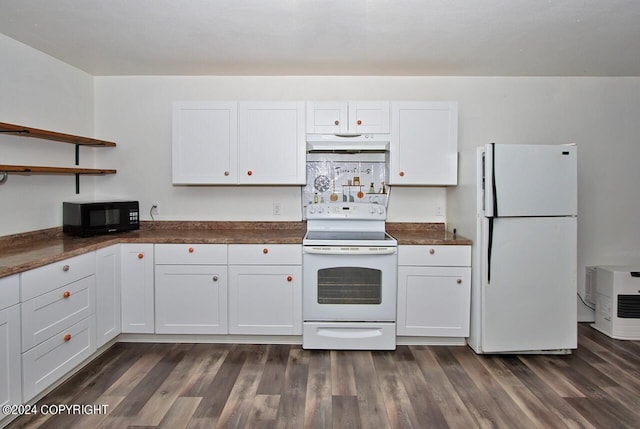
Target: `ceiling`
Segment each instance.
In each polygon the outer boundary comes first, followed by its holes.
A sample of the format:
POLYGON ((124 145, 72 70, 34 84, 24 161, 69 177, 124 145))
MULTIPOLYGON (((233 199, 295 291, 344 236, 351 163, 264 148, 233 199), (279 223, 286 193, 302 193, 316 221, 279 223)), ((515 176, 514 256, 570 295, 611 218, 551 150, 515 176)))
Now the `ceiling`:
POLYGON ((96 76, 115 75, 372 75, 479 76, 640 76, 640 1, 630 0, 0 0, 0 32, 10 37, 96 76))

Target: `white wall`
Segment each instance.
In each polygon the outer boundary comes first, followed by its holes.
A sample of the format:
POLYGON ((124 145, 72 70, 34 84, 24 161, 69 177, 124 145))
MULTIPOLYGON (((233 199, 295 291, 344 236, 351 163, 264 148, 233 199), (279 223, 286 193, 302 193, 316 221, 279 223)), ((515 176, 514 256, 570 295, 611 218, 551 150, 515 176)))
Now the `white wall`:
MULTIPOLYGON (((0 34, 0 122, 10 123, 62 132, 89 136, 93 136, 93 77, 53 58, 0 34)), ((81 178, 81 195, 75 196, 75 176, 54 176, 46 175, 32 176, 10 175, 7 182, 0 186, 0 236, 61 225, 61 201, 80 197, 91 198, 94 192, 94 178, 81 178)), ((74 145, 4 135, 0 135, 0 164, 74 166, 74 145)), ((93 149, 82 149, 80 158, 82 167, 93 166, 93 149)))

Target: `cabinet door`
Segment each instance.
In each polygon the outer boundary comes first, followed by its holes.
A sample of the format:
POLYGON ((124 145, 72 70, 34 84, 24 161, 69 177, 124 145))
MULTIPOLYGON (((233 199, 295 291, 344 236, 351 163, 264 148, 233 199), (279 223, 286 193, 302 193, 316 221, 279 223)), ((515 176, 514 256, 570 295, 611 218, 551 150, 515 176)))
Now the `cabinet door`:
POLYGON ((391 107, 391 121, 392 125, 390 151, 390 174, 389 183, 396 185, 457 185, 457 139, 458 111, 456 102, 392 102, 391 107))
POLYGON ((178 102, 173 104, 172 153, 173 184, 237 184, 237 102, 178 102))
MULTIPOLYGON (((18 405, 22 403, 21 362, 20 325, 20 305, 14 305, 0 311, 0 406, 9 405, 18 405)), ((4 414, 0 412, 0 420, 3 418, 4 414)), ((4 286, 1 281, 0 286, 4 286)))
POLYGON ((154 333, 154 279, 153 244, 121 244, 121 327, 123 333, 154 333))
POLYGON ((304 128, 304 102, 240 102, 239 107, 239 180, 240 184, 306 184, 306 148, 304 128))
POLYGON ((349 123, 349 132, 354 133, 390 133, 390 103, 387 101, 354 101, 349 103, 348 111, 349 123))
POLYGON ((156 333, 169 334, 227 334, 227 265, 157 265, 155 283, 156 333))
POLYGON ((301 266, 273 266, 229 265, 229 334, 261 334, 300 335, 302 328, 302 319, 301 266))
POLYGON ((96 346, 100 347, 121 333, 121 314, 120 263, 119 244, 105 248, 96 250, 96 311, 97 337, 96 346))
POLYGON ((347 102, 307 102, 306 109, 307 133, 324 134, 336 134, 348 132, 348 125, 347 114, 348 116, 347 102))
POLYGON ((399 279, 398 286, 397 335, 467 337, 469 333, 470 303, 470 267, 430 267, 400 266, 398 270, 399 279))

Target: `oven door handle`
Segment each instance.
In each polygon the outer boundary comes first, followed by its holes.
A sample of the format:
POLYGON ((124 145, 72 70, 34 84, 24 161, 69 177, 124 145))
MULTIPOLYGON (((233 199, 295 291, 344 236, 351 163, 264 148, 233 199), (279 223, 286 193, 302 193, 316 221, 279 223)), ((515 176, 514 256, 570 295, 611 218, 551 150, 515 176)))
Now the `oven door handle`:
POLYGON ((393 247, 334 247, 325 248, 303 247, 303 253, 318 255, 370 255, 372 256, 397 254, 397 248, 393 247))

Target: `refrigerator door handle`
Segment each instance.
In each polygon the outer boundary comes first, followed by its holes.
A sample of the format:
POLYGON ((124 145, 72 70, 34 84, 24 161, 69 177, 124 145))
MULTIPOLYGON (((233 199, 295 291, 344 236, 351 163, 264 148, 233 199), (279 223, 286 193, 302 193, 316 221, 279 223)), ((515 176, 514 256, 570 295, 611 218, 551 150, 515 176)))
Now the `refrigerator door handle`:
POLYGON ((485 199, 484 203, 485 209, 485 215, 488 217, 498 217, 497 194, 495 175, 495 143, 491 143, 486 145, 484 161, 485 164, 483 170, 485 177, 485 199))
POLYGON ((491 178, 492 188, 491 188, 493 204, 493 217, 498 217, 498 206, 497 193, 495 173, 495 143, 492 143, 491 146, 492 150, 492 154, 491 158, 492 158, 491 178))
POLYGON ((491 261, 492 257, 493 235, 493 228, 494 218, 488 218, 488 232, 487 255, 487 284, 490 284, 491 276, 491 261))

